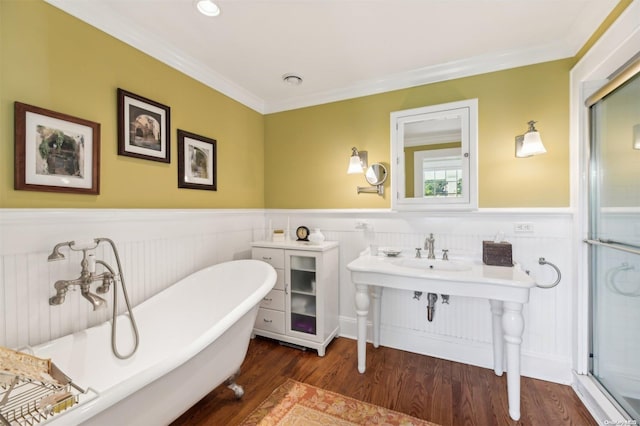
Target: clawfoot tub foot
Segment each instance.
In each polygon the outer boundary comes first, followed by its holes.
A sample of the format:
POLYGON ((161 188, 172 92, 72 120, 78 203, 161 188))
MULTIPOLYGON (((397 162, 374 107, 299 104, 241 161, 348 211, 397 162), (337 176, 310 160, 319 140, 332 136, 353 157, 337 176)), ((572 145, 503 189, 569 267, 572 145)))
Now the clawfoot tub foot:
POLYGON ((234 394, 237 399, 241 399, 242 398, 244 394, 244 390, 242 386, 238 385, 235 381, 235 380, 238 375, 238 372, 230 377, 225 381, 225 385, 234 392, 234 394))

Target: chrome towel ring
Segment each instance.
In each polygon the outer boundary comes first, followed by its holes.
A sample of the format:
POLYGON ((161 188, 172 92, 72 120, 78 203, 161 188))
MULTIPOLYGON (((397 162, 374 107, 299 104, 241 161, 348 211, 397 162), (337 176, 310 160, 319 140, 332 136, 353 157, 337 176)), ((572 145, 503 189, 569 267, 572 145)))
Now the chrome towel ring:
MULTIPOLYGON (((554 264, 550 262, 546 261, 544 257, 540 257, 538 263, 541 265, 548 265, 550 266, 556 271, 557 275, 557 279, 551 284, 545 285, 537 283, 538 282, 535 283, 537 287, 545 289, 549 289, 554 287, 558 285, 561 280, 561 272, 558 267, 554 264)), ((526 272, 529 273, 529 271, 526 272)))

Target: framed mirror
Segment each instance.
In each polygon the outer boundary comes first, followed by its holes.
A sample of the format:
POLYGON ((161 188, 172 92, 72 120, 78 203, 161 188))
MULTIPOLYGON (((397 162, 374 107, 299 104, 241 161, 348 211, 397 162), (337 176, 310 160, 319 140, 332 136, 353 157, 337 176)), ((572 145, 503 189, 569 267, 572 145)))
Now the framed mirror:
POLYGON ((472 210, 477 208, 477 116, 478 104, 477 99, 467 100, 400 111, 391 113, 391 157, 394 164, 391 175, 392 205, 393 210, 472 210))

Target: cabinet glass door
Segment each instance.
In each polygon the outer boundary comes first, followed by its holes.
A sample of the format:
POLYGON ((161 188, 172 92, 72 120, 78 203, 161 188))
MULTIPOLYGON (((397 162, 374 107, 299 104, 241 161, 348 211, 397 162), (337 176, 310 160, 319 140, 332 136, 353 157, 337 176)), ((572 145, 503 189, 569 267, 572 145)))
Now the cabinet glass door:
POLYGON ((316 310, 317 306, 316 291, 316 258, 312 255, 307 256, 303 255, 290 255, 290 330, 307 334, 316 335, 317 325, 316 310))

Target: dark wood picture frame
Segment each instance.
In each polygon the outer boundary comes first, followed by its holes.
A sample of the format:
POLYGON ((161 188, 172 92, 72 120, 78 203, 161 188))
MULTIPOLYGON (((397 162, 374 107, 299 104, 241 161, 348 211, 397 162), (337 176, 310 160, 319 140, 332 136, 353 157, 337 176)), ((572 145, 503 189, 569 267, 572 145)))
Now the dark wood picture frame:
POLYGON ((133 157, 147 160, 170 163, 170 107, 132 93, 118 87, 117 91, 118 101, 118 155, 133 157))
POLYGON ((217 160, 216 149, 217 141, 213 139, 182 130, 178 129, 177 133, 178 139, 178 188, 184 188, 217 191, 217 160))
POLYGON ((15 101, 14 106, 15 157, 14 176, 14 189, 35 191, 98 195, 100 179, 100 124, 95 122, 15 101))

